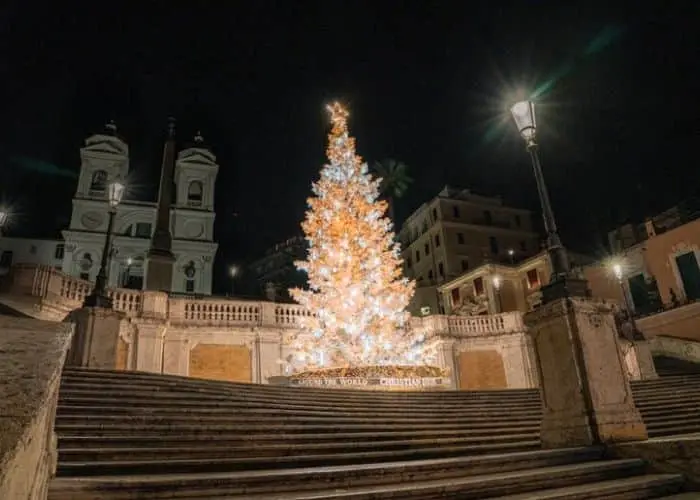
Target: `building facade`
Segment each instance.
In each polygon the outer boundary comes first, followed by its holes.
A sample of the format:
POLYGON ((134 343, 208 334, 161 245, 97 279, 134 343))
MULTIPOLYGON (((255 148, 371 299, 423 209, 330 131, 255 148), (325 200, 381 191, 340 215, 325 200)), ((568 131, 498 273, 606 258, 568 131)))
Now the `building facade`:
MULTIPOLYGON (((72 206, 72 213, 69 227, 62 231, 63 241, 29 240, 2 238, 0 244, 5 260, 10 263, 37 263, 60 267, 66 274, 94 282, 100 267, 109 216, 108 212, 107 187, 114 179, 121 179, 127 186, 127 192, 116 210, 113 231, 113 246, 108 286, 124 288, 143 289, 147 272, 146 255, 149 249, 156 219, 157 202, 137 201, 130 197, 129 186, 130 173, 128 144, 115 134, 116 128, 111 124, 104 133, 90 136, 81 150, 81 168, 72 206)), ((203 143, 202 138, 198 134, 192 146, 179 152, 175 165, 174 176, 175 192, 171 210, 171 230, 175 259, 171 292, 211 295, 212 285, 212 270, 217 247, 213 236, 214 212, 214 190, 218 169, 215 156, 203 143)))
POLYGON ((476 195, 465 189, 454 189, 446 186, 435 198, 419 207, 404 223, 399 233, 406 276, 416 280, 416 293, 410 307, 413 314, 428 314, 446 311, 438 287, 486 263, 514 263, 536 254, 541 250, 540 236, 533 230, 530 211, 504 205, 500 198, 476 195))
POLYGON ((278 244, 266 251, 265 256, 255 261, 248 266, 248 271, 258 291, 263 291, 268 300, 283 301, 292 301, 289 292, 290 288, 306 286, 307 278, 305 273, 297 269, 294 263, 307 257, 307 244, 305 238, 301 236, 296 236, 278 244))

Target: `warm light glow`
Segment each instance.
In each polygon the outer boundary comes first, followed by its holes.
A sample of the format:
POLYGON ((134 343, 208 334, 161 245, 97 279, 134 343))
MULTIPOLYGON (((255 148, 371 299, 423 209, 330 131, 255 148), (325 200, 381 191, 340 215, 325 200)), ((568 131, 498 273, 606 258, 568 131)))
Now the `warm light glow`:
POLYGON ((534 106, 534 102, 530 101, 519 101, 511 107, 511 112, 521 135, 527 142, 534 141, 536 130, 536 123, 534 106))
POLYGON ((116 180, 109 184, 108 193, 108 199, 110 207, 114 208, 120 203, 124 193, 125 186, 120 180, 116 180))
POLYGON ((500 276, 494 276, 492 279, 493 284, 497 291, 498 290, 499 290, 501 286, 502 281, 500 276))
POLYGON ((229 268, 229 274, 231 278, 235 278, 239 273, 240 270, 238 266, 234 265, 231 265, 229 268))
POLYGON ((4 227, 4 226, 7 221, 9 216, 8 212, 4 210, 0 210, 0 228, 4 227))
POLYGON ((133 263, 133 258, 130 257, 126 259, 127 266, 131 266, 133 263))
POLYGON ((611 267, 613 271, 614 274, 618 280, 622 280, 623 276, 623 272, 621 263, 617 262, 614 262, 611 267))
POLYGON ((295 264, 308 275, 308 290, 294 289, 290 291, 295 300, 312 312, 312 316, 300 318, 302 327, 299 331, 290 333, 287 340, 294 352, 291 358, 297 369, 312 369, 319 366, 332 367, 399 364, 408 365, 423 364, 432 344, 408 325, 409 315, 405 310, 413 294, 415 284, 403 277, 399 246, 395 240, 391 221, 386 217, 387 203, 378 199, 380 179, 374 178, 355 150, 355 139, 349 136, 347 123, 348 113, 339 103, 328 105, 332 124, 327 151, 329 163, 322 168, 319 180, 312 185, 313 196, 307 200, 309 208, 302 226, 308 245, 307 260, 295 264))
POLYGON ((512 257, 514 254, 515 253, 513 249, 509 249, 508 251, 508 255, 512 257))

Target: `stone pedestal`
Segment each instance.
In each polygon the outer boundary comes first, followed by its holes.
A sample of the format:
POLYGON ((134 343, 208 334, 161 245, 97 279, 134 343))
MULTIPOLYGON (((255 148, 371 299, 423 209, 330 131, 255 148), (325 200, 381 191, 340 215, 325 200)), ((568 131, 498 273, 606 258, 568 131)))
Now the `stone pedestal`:
POLYGON ((592 445, 597 443, 642 440, 647 438, 646 428, 635 405, 617 342, 617 334, 612 313, 609 307, 598 301, 582 298, 564 298, 547 303, 524 317, 534 341, 543 403, 543 419, 541 429, 541 440, 544 448, 554 448, 592 445))
POLYGON ((649 341, 645 340, 633 341, 633 347, 636 359, 639 369, 639 375, 641 380, 649 380, 658 378, 649 341))
POLYGON ((72 312, 68 319, 75 324, 75 332, 67 358, 66 365, 105 369, 116 369, 119 337, 122 322, 124 318, 124 314, 113 310, 93 307, 85 307, 72 312))

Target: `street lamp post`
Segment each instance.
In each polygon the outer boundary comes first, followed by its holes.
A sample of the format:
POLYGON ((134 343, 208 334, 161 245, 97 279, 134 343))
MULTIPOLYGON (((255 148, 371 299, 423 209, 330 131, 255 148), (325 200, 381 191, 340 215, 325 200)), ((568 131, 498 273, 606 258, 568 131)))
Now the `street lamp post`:
POLYGON ((515 263, 515 252, 513 249, 509 249, 508 252, 509 257, 510 259, 510 263, 513 264, 515 263))
POLYGON ((623 270, 621 262, 617 262, 612 265, 612 269, 620 287, 624 302, 627 314, 627 318, 629 322, 629 326, 631 327, 633 336, 636 336, 638 331, 635 319, 633 314, 632 307, 627 292, 624 282, 623 275, 623 270))
POLYGON ((542 210, 544 225, 547 236, 547 247, 551 268, 550 284, 542 288, 543 303, 569 296, 588 296, 588 288, 585 280, 572 276, 566 251, 559 236, 555 219, 545 182, 538 154, 538 145, 536 139, 536 124, 534 102, 530 101, 520 101, 513 105, 510 110, 520 133, 526 143, 526 149, 530 154, 542 210))
POLYGON ((117 207, 121 201, 125 188, 124 184, 120 180, 116 180, 108 185, 108 189, 109 217, 104 246, 102 254, 100 267, 93 290, 90 295, 86 297, 83 306, 88 307, 112 308, 112 300, 107 294, 106 289, 109 272, 109 266, 111 258, 112 236, 113 225, 117 207))
POLYGON ((2 236, 3 230, 7 221, 9 217, 9 213, 8 212, 4 210, 0 210, 0 236, 2 236))
POLYGON ((494 276, 492 279, 492 283, 494 288, 495 310, 496 313, 501 313, 502 311, 500 291, 502 282, 500 276, 494 276))
POLYGON ((235 295, 234 294, 235 286, 235 279, 239 273, 240 270, 238 266, 232 264, 229 268, 229 273, 231 280, 231 296, 235 295))

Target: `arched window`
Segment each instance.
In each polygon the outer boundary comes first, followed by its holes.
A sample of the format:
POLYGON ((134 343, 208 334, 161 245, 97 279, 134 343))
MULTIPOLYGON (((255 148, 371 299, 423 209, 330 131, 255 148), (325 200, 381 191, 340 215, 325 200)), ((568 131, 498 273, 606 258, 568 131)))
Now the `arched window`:
POLYGON ((106 190, 107 180, 107 172, 103 170, 98 170, 93 173, 91 180, 90 191, 104 192, 106 190))
POLYGON ((196 269, 194 261, 190 261, 184 268, 185 280, 185 293, 194 293, 195 289, 195 281, 196 269))
POLYGON ((202 206, 203 186, 202 181, 191 181, 188 187, 187 198, 187 204, 190 206, 202 206))

